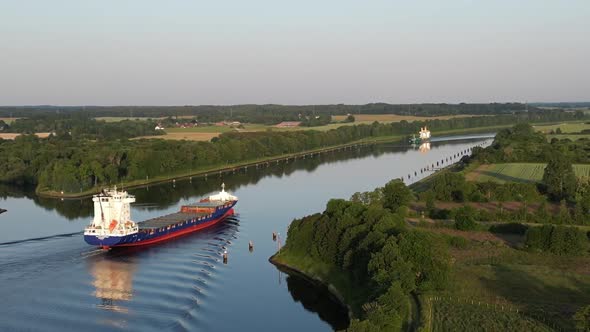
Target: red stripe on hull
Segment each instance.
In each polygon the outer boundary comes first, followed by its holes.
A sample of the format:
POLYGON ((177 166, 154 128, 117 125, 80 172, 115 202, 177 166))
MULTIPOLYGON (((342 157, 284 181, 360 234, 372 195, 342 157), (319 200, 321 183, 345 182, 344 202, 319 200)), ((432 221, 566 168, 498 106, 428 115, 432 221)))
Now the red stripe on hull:
POLYGON ((198 225, 193 226, 189 228, 176 232, 171 233, 167 235, 144 241, 129 243, 118 245, 112 247, 125 247, 138 246, 152 244, 157 243, 171 239, 176 237, 194 232, 211 226, 223 220, 228 216, 234 214, 234 210, 230 209, 223 215, 217 219, 209 222, 198 225))

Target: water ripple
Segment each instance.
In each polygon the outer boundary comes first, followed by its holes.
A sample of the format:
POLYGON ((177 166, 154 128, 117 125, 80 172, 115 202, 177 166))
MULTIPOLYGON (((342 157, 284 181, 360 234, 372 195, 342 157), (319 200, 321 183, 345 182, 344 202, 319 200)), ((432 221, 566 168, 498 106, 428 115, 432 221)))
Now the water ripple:
POLYGON ((3 249, 0 253, 0 282, 10 280, 14 286, 11 290, 0 289, 0 294, 7 304, 4 312, 16 314, 23 319, 0 322, 0 330, 43 330, 49 327, 65 326, 73 330, 97 331, 105 329, 143 331, 164 329, 184 331, 200 329, 203 319, 201 311, 206 308, 210 292, 220 286, 217 282, 223 250, 227 249, 238 230, 238 222, 232 221, 214 226, 209 229, 159 245, 138 249, 102 251, 83 246, 79 233, 61 235, 2 244, 3 249), (19 298, 14 292, 20 288, 34 288, 35 300, 19 298))

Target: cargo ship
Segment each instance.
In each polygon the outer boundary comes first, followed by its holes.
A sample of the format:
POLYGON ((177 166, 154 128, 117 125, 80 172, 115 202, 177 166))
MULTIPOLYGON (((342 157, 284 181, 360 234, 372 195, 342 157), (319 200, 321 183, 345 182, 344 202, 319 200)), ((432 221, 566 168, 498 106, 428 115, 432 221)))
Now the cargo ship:
POLYGON ((215 224, 234 214, 233 208, 239 199, 225 191, 225 185, 222 183, 222 189, 217 195, 212 195, 193 204, 182 206, 179 212, 146 220, 141 222, 135 222, 131 220, 130 209, 130 204, 135 202, 135 197, 124 191, 118 191, 116 187, 111 190, 104 190, 99 194, 93 196, 94 208, 94 218, 91 224, 84 229, 84 240, 89 244, 103 248, 139 246, 157 243, 206 228, 215 224))
POLYGON ((412 144, 418 145, 429 141, 431 137, 431 133, 427 128, 426 126, 422 128, 421 129, 419 133, 419 138, 414 135, 409 139, 409 143, 412 144))

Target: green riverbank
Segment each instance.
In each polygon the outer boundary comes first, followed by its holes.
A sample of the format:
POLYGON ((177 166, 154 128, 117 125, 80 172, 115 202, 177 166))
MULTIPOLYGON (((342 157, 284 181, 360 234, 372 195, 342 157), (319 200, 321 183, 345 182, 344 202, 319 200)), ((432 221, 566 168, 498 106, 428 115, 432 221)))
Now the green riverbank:
MULTIPOLYGON (((391 142, 401 139, 398 136, 373 139, 365 139, 345 144, 305 151, 298 153, 286 154, 278 156, 254 159, 241 162, 186 172, 177 173, 163 176, 159 176, 147 179, 118 183, 116 187, 128 189, 144 187, 150 185, 197 177, 204 177, 212 175, 220 175, 226 173, 231 173, 244 168, 262 166, 275 162, 287 161, 291 159, 302 158, 327 152, 352 148, 386 142, 391 142)), ((98 192, 105 187, 103 186, 75 193, 40 190, 35 191, 40 196, 54 198, 77 198, 88 197, 98 192)))
POLYGON ((326 288, 333 297, 342 307, 347 308, 349 320, 358 315, 350 304, 351 297, 355 297, 351 290, 351 281, 343 277, 334 278, 336 271, 329 267, 317 262, 310 262, 304 263, 299 259, 294 256, 287 254, 283 252, 274 255, 269 258, 269 262, 285 273, 294 274, 314 284, 326 288), (343 294, 342 290, 347 290, 346 297, 343 294))
MULTIPOLYGON (((367 138, 349 143, 305 151, 297 153, 287 154, 244 161, 226 165, 220 165, 208 168, 172 174, 145 179, 119 183, 115 184, 120 188, 130 189, 144 187, 150 185, 197 177, 204 177, 214 175, 220 175, 226 173, 231 173, 244 168, 262 166, 274 162, 288 161, 291 159, 303 158, 312 155, 344 149, 389 142, 401 142, 405 139, 406 135, 396 135, 394 136, 384 136, 367 138)), ((70 199, 88 197, 103 190, 104 186, 92 188, 81 192, 61 192, 36 189, 36 194, 42 197, 70 199)), ((438 132, 437 135, 462 134, 471 134, 482 133, 497 130, 508 126, 491 126, 476 128, 451 130, 438 132)))

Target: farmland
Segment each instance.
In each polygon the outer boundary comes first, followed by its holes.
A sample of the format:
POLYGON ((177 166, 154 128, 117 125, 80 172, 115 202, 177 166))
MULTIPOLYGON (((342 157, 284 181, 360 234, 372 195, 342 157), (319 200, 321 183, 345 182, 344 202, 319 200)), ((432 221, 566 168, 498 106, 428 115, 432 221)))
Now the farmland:
MULTIPOLYGON (((505 163, 500 164, 487 164, 481 165, 466 175, 466 180, 481 182, 491 181, 499 183, 514 182, 537 182, 542 180, 543 175, 546 164, 542 163, 505 163)), ((590 165, 573 165, 575 174, 579 177, 590 177, 590 165)))
MULTIPOLYGON (((459 115, 437 116, 433 117, 413 116, 407 115, 385 114, 353 114, 356 123, 371 123, 375 121, 382 122, 395 122, 406 121, 410 122, 414 121, 433 120, 437 119, 441 120, 445 120, 453 118, 470 117, 473 115, 459 115)), ((332 116, 333 121, 344 121, 347 116, 343 115, 332 116)))
MULTIPOLYGON (((22 135, 19 133, 0 133, 0 139, 4 139, 11 140, 15 139, 16 137, 22 135)), ((35 133, 35 135, 41 138, 45 138, 49 136, 50 133, 44 132, 46 133, 35 133)))
POLYGON ((139 137, 142 138, 152 138, 176 140, 206 141, 210 141, 212 138, 216 137, 225 132, 237 131, 241 132, 254 131, 261 131, 271 127, 257 124, 244 124, 242 128, 235 128, 228 126, 213 126, 215 125, 181 128, 165 128, 165 135, 157 136, 151 136, 139 137))
MULTIPOLYGON (((470 117, 470 115, 430 117, 406 116, 387 114, 362 114, 355 115, 356 121, 348 123, 331 123, 326 125, 313 127, 291 127, 279 128, 274 125, 270 125, 243 123, 241 128, 233 128, 229 126, 217 126, 213 125, 183 128, 165 128, 166 135, 160 136, 142 137, 146 138, 182 139, 198 141, 207 141, 217 136, 222 133, 232 131, 248 132, 272 130, 273 131, 286 131, 309 130, 326 131, 347 125, 365 124, 369 124, 375 121, 387 123, 388 122, 413 121, 439 119, 443 120, 458 117, 470 117)), ((109 122, 120 121, 126 119, 148 119, 146 118, 122 118, 104 117, 99 119, 109 122)), ((347 116, 332 116, 333 121, 343 121, 347 116)))
POLYGON ((6 123, 10 125, 13 122, 17 119, 19 118, 11 117, 0 117, 0 121, 4 121, 6 123))

